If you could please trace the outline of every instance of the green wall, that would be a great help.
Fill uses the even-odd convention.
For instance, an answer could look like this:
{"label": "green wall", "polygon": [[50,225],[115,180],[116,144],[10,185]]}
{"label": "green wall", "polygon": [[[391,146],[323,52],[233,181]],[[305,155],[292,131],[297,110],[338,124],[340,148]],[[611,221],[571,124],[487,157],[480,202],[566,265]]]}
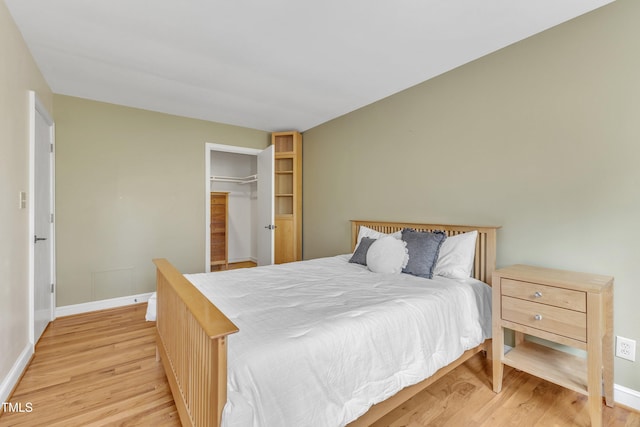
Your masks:
{"label": "green wall", "polygon": [[55,94],[56,161],[57,307],[154,291],[155,287],[155,272],[152,258],[167,258],[183,272],[203,272],[205,265],[205,146],[207,142],[264,149],[270,142],[270,134],[262,131],[180,117]]}
{"label": "green wall", "polygon": [[53,113],[53,95],[31,55],[4,2],[0,2],[0,199],[0,274],[0,401],[4,402],[20,374],[11,368],[19,368],[16,364],[27,364],[32,347],[29,341],[29,245],[33,242],[29,237],[29,225],[28,208],[19,208],[19,192],[25,192],[29,197],[29,141],[30,137],[29,118],[29,91],[34,91],[49,113]]}
{"label": "green wall", "polygon": [[[640,260],[635,244],[640,241],[640,73],[640,1],[621,0],[397,94],[304,132],[304,255],[309,258],[349,252],[349,219],[393,220],[503,226],[498,235],[498,266],[520,263],[615,275],[615,334],[640,341],[638,267]],[[640,391],[640,359],[634,363],[615,358],[615,383]]]}

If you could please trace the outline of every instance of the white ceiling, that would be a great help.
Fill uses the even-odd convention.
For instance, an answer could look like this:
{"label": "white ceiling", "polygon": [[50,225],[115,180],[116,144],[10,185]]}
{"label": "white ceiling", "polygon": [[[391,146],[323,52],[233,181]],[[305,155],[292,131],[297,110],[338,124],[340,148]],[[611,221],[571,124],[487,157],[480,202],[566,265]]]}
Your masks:
{"label": "white ceiling", "polygon": [[52,90],[56,93],[270,131],[295,129],[303,131],[428,79],[612,1],[599,0],[263,0],[5,0],[33,55]]}

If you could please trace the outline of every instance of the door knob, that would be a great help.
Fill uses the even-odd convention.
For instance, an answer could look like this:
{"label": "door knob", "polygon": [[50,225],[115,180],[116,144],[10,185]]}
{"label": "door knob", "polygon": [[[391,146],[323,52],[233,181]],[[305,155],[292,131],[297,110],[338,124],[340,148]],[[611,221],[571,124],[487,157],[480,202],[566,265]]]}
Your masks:
{"label": "door knob", "polygon": [[46,238],[41,238],[36,236],[38,235],[34,236],[34,243],[37,243],[39,241],[44,241],[48,239]]}

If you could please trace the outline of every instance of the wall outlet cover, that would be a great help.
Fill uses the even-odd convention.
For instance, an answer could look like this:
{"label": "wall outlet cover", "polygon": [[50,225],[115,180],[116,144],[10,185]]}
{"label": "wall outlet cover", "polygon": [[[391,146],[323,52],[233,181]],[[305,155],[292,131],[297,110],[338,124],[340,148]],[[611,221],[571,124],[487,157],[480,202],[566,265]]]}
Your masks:
{"label": "wall outlet cover", "polygon": [[636,345],[636,341],[634,340],[619,336],[616,336],[616,348],[615,355],[618,357],[635,362]]}

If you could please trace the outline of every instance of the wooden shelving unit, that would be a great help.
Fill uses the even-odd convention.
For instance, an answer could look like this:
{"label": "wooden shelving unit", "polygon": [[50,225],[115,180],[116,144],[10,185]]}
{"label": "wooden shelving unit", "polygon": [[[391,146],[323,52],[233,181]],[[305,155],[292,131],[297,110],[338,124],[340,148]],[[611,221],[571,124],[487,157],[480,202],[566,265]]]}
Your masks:
{"label": "wooden shelving unit", "polygon": [[274,258],[276,264],[302,260],[302,135],[294,130],[289,132],[277,132],[272,134],[272,142],[275,151],[274,174],[275,198],[274,202],[275,224],[275,251]]}

